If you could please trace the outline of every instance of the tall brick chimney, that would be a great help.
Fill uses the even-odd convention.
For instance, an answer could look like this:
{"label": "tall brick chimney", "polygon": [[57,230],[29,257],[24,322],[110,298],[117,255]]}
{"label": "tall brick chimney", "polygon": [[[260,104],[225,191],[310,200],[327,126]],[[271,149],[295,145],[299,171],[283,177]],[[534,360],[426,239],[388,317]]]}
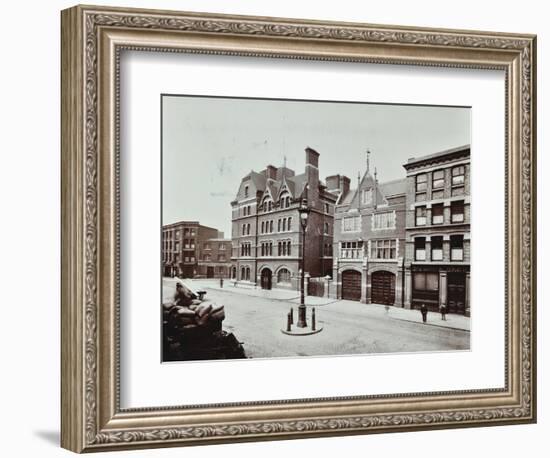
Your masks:
{"label": "tall brick chimney", "polygon": [[350,186],[350,178],[349,178],[346,176],[341,176],[341,181],[340,179],[341,187],[342,194],[345,195],[349,192]]}
{"label": "tall brick chimney", "polygon": [[276,180],[277,176],[277,169],[276,167],[272,165],[268,165],[265,170],[265,174],[266,178]]}
{"label": "tall brick chimney", "polygon": [[305,151],[306,155],[305,174],[308,187],[308,202],[311,207],[315,208],[319,208],[319,168],[318,170],[319,162],[319,153],[310,147],[306,147]]}
{"label": "tall brick chimney", "polygon": [[326,177],[327,190],[338,194],[341,193],[344,195],[349,192],[350,184],[350,180],[347,176],[336,174],[338,175],[334,175]]}

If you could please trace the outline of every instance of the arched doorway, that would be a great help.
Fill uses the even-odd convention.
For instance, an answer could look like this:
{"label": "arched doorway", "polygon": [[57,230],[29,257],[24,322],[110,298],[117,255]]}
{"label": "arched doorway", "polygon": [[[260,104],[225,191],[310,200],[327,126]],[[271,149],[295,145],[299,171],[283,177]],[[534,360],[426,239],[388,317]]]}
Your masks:
{"label": "arched doorway", "polygon": [[360,301],[361,297],[361,273],[357,271],[353,270],[346,270],[342,272],[342,299],[357,301]]}
{"label": "arched doorway", "polygon": [[270,269],[266,268],[264,268],[261,272],[261,288],[263,289],[270,290],[272,287],[272,273]]}
{"label": "arched doorway", "polygon": [[394,305],[395,301],[395,275],[388,271],[377,271],[372,273],[371,278],[371,302],[373,303],[389,305]]}

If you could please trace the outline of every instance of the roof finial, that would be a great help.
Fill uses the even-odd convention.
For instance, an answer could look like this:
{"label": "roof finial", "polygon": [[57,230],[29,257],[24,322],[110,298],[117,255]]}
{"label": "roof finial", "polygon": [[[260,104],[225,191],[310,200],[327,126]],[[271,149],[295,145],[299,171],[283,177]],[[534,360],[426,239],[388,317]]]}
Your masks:
{"label": "roof finial", "polygon": [[287,159],[286,155],[284,155],[284,162],[283,166],[286,170]]}
{"label": "roof finial", "polygon": [[375,166],[374,173],[374,178],[376,182],[377,179],[377,169]]}
{"label": "roof finial", "polygon": [[368,174],[370,170],[370,151],[368,148],[366,153],[367,155],[367,168],[366,173]]}

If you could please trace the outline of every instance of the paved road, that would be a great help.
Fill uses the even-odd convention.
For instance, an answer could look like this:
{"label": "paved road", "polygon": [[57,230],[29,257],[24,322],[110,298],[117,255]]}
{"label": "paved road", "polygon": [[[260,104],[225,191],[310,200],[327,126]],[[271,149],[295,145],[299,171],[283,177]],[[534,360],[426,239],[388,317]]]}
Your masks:
{"label": "paved road", "polygon": [[[470,332],[427,325],[395,319],[379,307],[369,307],[359,303],[337,302],[316,308],[317,323],[324,328],[321,333],[309,336],[287,336],[280,331],[286,324],[286,316],[291,306],[294,307],[295,319],[297,314],[296,305],[285,300],[255,297],[228,290],[211,289],[206,286],[208,300],[225,306],[226,318],[223,324],[225,330],[232,331],[244,345],[247,356],[255,358],[363,354],[372,353],[468,350],[470,345]],[[174,282],[165,278],[163,285],[163,296],[168,299],[174,291]],[[308,321],[312,309],[308,306]]]}

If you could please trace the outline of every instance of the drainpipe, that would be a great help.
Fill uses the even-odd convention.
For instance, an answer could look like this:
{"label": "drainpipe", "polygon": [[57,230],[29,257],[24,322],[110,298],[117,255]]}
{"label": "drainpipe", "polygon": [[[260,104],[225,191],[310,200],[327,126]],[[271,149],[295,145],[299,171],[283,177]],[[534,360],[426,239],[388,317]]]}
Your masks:
{"label": "drainpipe", "polygon": [[402,308],[404,308],[405,287],[405,268],[404,266],[405,262],[405,258],[403,255],[402,260],[402,296],[401,298]]}

